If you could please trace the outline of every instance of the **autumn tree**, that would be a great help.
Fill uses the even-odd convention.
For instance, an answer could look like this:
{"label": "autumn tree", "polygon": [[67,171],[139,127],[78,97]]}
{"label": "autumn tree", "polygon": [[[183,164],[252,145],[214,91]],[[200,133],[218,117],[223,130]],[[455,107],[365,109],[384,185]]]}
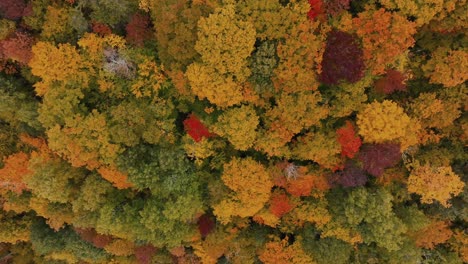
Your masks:
{"label": "autumn tree", "polygon": [[413,36],[416,32],[416,24],[398,13],[388,12],[382,8],[377,10],[368,9],[358,14],[358,17],[352,19],[353,27],[357,35],[362,39],[364,52],[364,58],[367,67],[374,75],[383,74],[388,65],[395,63],[399,56],[415,43]]}
{"label": "autumn tree", "polygon": [[224,183],[231,191],[226,199],[222,200],[220,203],[213,206],[214,212],[218,220],[222,223],[229,223],[233,216],[247,217],[252,216],[260,210],[269,199],[272,186],[272,182],[268,173],[262,164],[261,164],[249,157],[244,159],[234,158],[229,162],[225,164],[222,176],[222,179]]}
{"label": "autumn tree", "polygon": [[21,0],[18,1],[14,0],[3,0],[1,1],[0,2],[0,12],[2,16],[8,19],[15,20],[21,18],[23,15],[23,11],[26,7],[26,5],[25,1]]}
{"label": "autumn tree", "polygon": [[144,14],[140,13],[135,13],[126,27],[126,31],[127,33],[126,38],[128,42],[138,46],[143,46],[144,42],[148,40],[152,37],[153,33],[151,29],[151,22],[150,17]]}
{"label": "autumn tree", "polygon": [[443,205],[445,207],[450,207],[450,203],[448,202],[452,197],[461,193],[465,184],[461,180],[458,175],[453,172],[451,166],[434,167],[429,164],[417,166],[412,170],[408,180],[408,192],[419,194],[422,202],[430,204],[436,201]]}
{"label": "autumn tree", "polygon": [[195,45],[195,49],[201,56],[202,63],[193,63],[188,68],[186,74],[190,82],[192,92],[201,99],[207,98],[212,103],[222,107],[228,107],[239,103],[244,100],[243,93],[243,84],[250,75],[247,58],[250,56],[253,50],[255,41],[255,30],[253,26],[250,22],[240,21],[235,12],[235,8],[232,4],[224,7],[216,9],[215,13],[206,18],[200,18],[198,25],[199,29],[198,34],[198,39]]}
{"label": "autumn tree", "polygon": [[398,106],[394,101],[385,100],[382,102],[374,102],[367,105],[357,116],[357,124],[359,128],[359,133],[363,138],[364,142],[375,143],[396,142],[401,144],[401,149],[405,149],[409,146],[417,144],[418,140],[416,134],[419,128],[419,124],[410,118],[404,111],[402,107]]}
{"label": "autumn tree", "polygon": [[252,147],[257,136],[256,130],[259,123],[259,119],[256,113],[254,108],[252,106],[242,105],[241,107],[231,108],[225,111],[218,119],[214,126],[214,132],[220,136],[225,137],[233,144],[236,149],[242,150],[246,150],[251,147]]}
{"label": "autumn tree", "polygon": [[342,127],[337,130],[338,140],[341,146],[341,155],[349,158],[353,158],[357,152],[358,152],[362,142],[359,136],[356,135],[356,132],[354,127],[352,123],[348,121],[347,121],[345,126]]}
{"label": "autumn tree", "polygon": [[334,30],[329,33],[327,37],[327,41],[321,67],[322,65],[322,73],[319,79],[324,83],[330,85],[338,84],[341,81],[346,81],[352,83],[359,81],[363,76],[365,67],[363,57],[363,51],[358,42],[356,37],[346,32]]}
{"label": "autumn tree", "polygon": [[440,47],[432,52],[431,59],[422,67],[426,77],[430,78],[430,83],[436,83],[441,84],[446,87],[452,87],[464,83],[468,79],[468,75],[466,71],[468,67],[467,60],[468,56],[468,52],[463,49],[457,50],[453,50]]}

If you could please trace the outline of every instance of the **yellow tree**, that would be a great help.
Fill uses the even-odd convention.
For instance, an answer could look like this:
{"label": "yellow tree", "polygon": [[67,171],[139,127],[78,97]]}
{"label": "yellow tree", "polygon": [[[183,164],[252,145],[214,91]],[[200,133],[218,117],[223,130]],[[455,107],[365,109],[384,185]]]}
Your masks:
{"label": "yellow tree", "polygon": [[223,183],[232,191],[227,198],[223,199],[220,203],[213,206],[215,215],[220,222],[225,224],[231,221],[231,218],[235,216],[244,217],[252,216],[259,212],[268,201],[270,197],[270,193],[273,183],[267,170],[263,165],[249,157],[241,159],[239,158],[234,158],[229,162],[225,164],[222,176]]}
{"label": "yellow tree", "polygon": [[376,143],[395,142],[401,144],[401,149],[403,150],[410,146],[418,143],[417,133],[421,127],[416,120],[410,118],[398,104],[392,101],[386,100],[382,102],[378,102],[376,101],[367,105],[357,116],[357,125],[359,129],[359,133],[363,138],[365,143]]}
{"label": "yellow tree", "polygon": [[79,84],[83,84],[87,83],[87,76],[85,72],[81,71],[83,64],[81,57],[77,50],[69,44],[59,44],[58,47],[49,42],[37,42],[32,48],[33,56],[29,63],[32,73],[42,79],[41,81],[35,84],[36,92],[40,97],[47,93],[48,87],[54,81],[71,82],[75,82]]}
{"label": "yellow tree", "polygon": [[444,9],[444,5],[451,2],[454,6],[456,0],[455,1],[451,0],[447,1],[441,0],[427,0],[423,1],[415,0],[380,0],[379,2],[388,9],[398,9],[399,13],[403,14],[407,16],[411,16],[416,18],[416,22],[418,26],[422,26],[430,21]]}
{"label": "yellow tree", "polygon": [[454,50],[442,47],[440,47],[435,50],[431,53],[431,58],[422,68],[426,77],[430,78],[430,83],[436,83],[441,84],[446,87],[453,87],[463,83],[468,80],[468,53],[467,49]]}
{"label": "yellow tree", "polygon": [[448,202],[452,197],[461,193],[465,185],[458,175],[453,172],[450,166],[434,167],[430,165],[416,165],[414,169],[411,172],[407,182],[408,192],[419,194],[421,197],[421,202],[431,204],[435,201],[437,201],[445,207],[451,207],[450,203]]}
{"label": "yellow tree", "polygon": [[192,92],[201,99],[206,98],[212,103],[222,107],[228,107],[239,103],[244,100],[245,82],[250,74],[247,59],[254,49],[255,37],[255,30],[253,26],[250,22],[241,21],[239,17],[236,13],[234,5],[227,5],[222,8],[215,9],[215,13],[206,18],[200,18],[198,25],[199,29],[198,34],[198,39],[195,45],[195,49],[201,56],[202,63],[192,63],[188,68],[186,74],[191,86]]}
{"label": "yellow tree", "polygon": [[448,222],[442,221],[432,221],[432,223],[421,229],[409,234],[415,241],[417,246],[429,249],[433,249],[436,245],[444,243],[452,237],[453,233],[449,226]]}
{"label": "yellow tree", "polygon": [[[302,91],[312,91],[318,88],[319,83],[317,74],[321,71],[320,66],[325,44],[325,37],[327,29],[319,28],[319,22],[312,23],[309,21],[305,21],[292,29],[290,34],[288,34],[284,42],[280,42],[277,49],[277,54],[279,58],[278,67],[274,70],[275,76],[273,79],[276,90],[291,93]],[[315,31],[319,31],[319,34],[315,34]]]}
{"label": "yellow tree", "polygon": [[247,105],[242,105],[241,107],[237,107],[228,109],[220,116],[216,122],[213,127],[215,133],[223,137],[227,137],[228,140],[233,144],[236,149],[241,150],[246,150],[252,146],[257,136],[256,130],[259,123],[259,118],[256,113],[254,107]]}
{"label": "yellow tree", "polygon": [[312,264],[316,263],[310,256],[305,253],[302,247],[301,239],[295,241],[290,245],[288,236],[282,240],[277,237],[273,237],[272,241],[266,243],[264,247],[259,251],[259,258],[263,263],[268,264],[292,263],[293,264]]}

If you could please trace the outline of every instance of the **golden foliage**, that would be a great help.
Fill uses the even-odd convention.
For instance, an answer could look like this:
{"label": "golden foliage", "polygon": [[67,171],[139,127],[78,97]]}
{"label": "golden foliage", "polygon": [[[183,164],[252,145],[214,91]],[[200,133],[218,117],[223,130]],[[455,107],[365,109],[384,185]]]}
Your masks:
{"label": "golden foliage", "polygon": [[106,119],[104,115],[94,110],[91,114],[85,117],[77,115],[69,119],[66,127],[62,128],[57,125],[46,132],[49,138],[49,147],[57,153],[69,161],[73,166],[78,167],[85,166],[90,169],[94,169],[98,167],[102,164],[112,164],[121,150],[119,145],[111,143],[109,131],[106,125]]}
{"label": "golden foliage", "polygon": [[420,26],[427,23],[431,20],[439,13],[443,10],[445,2],[452,2],[454,1],[434,0],[427,0],[423,1],[415,0],[381,0],[380,3],[388,9],[397,9],[403,14],[410,16],[416,17],[416,22],[418,26]]}
{"label": "golden foliage", "polygon": [[217,217],[218,221],[222,223],[228,223],[233,216],[248,217],[254,215],[262,209],[264,205],[269,199],[271,188],[273,187],[273,183],[269,175],[264,166],[249,157],[244,159],[234,158],[228,163],[224,165],[224,170],[222,175],[222,179],[225,185],[233,191],[229,198],[223,200],[218,204],[214,206],[214,213]]}
{"label": "golden foliage", "polygon": [[195,45],[195,49],[201,56],[203,62],[216,70],[219,75],[230,74],[235,75],[239,82],[243,82],[251,74],[247,67],[247,57],[249,57],[254,48],[255,38],[255,30],[252,24],[238,19],[234,5],[227,5],[222,8],[216,9],[214,13],[205,18],[200,19],[198,25],[199,29],[198,34],[198,40]]}
{"label": "golden foliage", "polygon": [[133,242],[126,240],[120,239],[116,239],[104,247],[105,250],[110,253],[117,256],[129,256],[133,254],[135,246]]}
{"label": "golden foliage", "polygon": [[273,241],[267,242],[262,250],[260,251],[259,258],[263,263],[268,264],[285,264],[289,263],[296,264],[313,264],[315,263],[311,257],[305,253],[302,247],[300,240],[293,243],[294,244],[289,245],[288,238],[286,238],[280,241],[279,238],[275,238]]}
{"label": "golden foliage", "polygon": [[[323,100],[319,92],[313,92],[301,91],[296,93],[290,94],[282,93],[277,100],[277,106],[268,111],[265,115],[273,123],[271,126],[272,128],[274,123],[279,125],[290,131],[291,135],[299,133],[303,129],[319,124],[320,120],[326,118],[330,110],[325,106],[318,105]],[[290,138],[286,141],[289,142]]]}
{"label": "golden foliage", "polygon": [[247,59],[254,49],[255,37],[255,30],[251,23],[242,21],[238,19],[233,5],[227,5],[222,8],[215,9],[215,13],[206,18],[201,18],[198,24],[199,28],[198,35],[198,39],[195,45],[196,51],[201,55],[202,63],[192,63],[187,69],[186,75],[192,88],[193,93],[201,99],[207,98],[212,103],[222,107],[228,107],[239,103],[244,100],[244,95],[246,88],[244,83],[250,75],[250,71],[247,64]]}
{"label": "golden foliage", "polygon": [[132,187],[132,185],[128,180],[128,176],[123,173],[119,171],[114,167],[101,167],[97,170],[102,177],[113,184],[116,188],[121,189],[125,189],[131,187]]}
{"label": "golden foliage", "polygon": [[450,166],[437,167],[433,167],[429,165],[418,166],[412,170],[407,182],[409,192],[421,195],[421,202],[429,204],[437,201],[445,207],[450,207],[448,200],[462,192],[465,185],[458,176],[452,170]]}
{"label": "golden foliage", "polygon": [[326,30],[323,30],[320,35],[315,35],[314,32],[319,26],[319,22],[305,21],[293,28],[291,33],[287,35],[283,44],[281,41],[277,48],[277,54],[279,58],[279,62],[278,67],[274,70],[275,76],[273,80],[277,91],[283,91],[287,93],[292,93],[302,91],[312,91],[318,88],[319,83],[317,74],[321,73],[320,65],[322,60],[322,56],[324,51]]}
{"label": "golden foliage", "polygon": [[289,223],[296,227],[303,227],[305,223],[312,223],[320,227],[324,226],[331,221],[332,217],[327,209],[328,202],[324,199],[320,199],[317,201],[311,202],[309,201],[305,201],[300,204],[291,211],[291,212],[284,216],[284,222]]}
{"label": "golden foliage", "polygon": [[80,84],[84,86],[87,84],[88,80],[87,74],[81,70],[83,66],[83,61],[80,55],[76,49],[68,43],[64,44],[59,44],[58,47],[49,42],[44,42],[40,41],[32,47],[33,56],[29,63],[32,73],[42,79],[42,81],[35,84],[36,92],[39,96],[43,96],[47,93],[48,87],[53,81],[66,82],[70,82]]}
{"label": "golden foliage", "polygon": [[238,5],[238,9],[243,19],[251,22],[255,26],[257,37],[262,40],[269,39],[281,39],[288,36],[295,26],[306,21],[307,17],[307,13],[310,8],[309,4],[304,1],[295,1],[286,6],[281,5],[280,1],[272,0],[265,0],[261,1],[251,0],[240,1]]}
{"label": "golden foliage", "polygon": [[188,66],[186,74],[191,86],[192,92],[201,99],[207,99],[212,103],[222,107],[228,107],[239,103],[243,101],[243,86],[235,81],[234,81],[232,76],[224,76],[217,73],[214,68],[197,63],[194,63]]}
{"label": "golden foliage", "polygon": [[426,76],[430,78],[430,83],[436,83],[444,85],[446,87],[453,87],[463,83],[468,80],[468,51],[464,50],[452,50],[441,47],[433,51],[431,58],[422,68]]}
{"label": "golden foliage", "polygon": [[385,100],[381,103],[376,101],[367,105],[357,116],[357,124],[359,128],[359,133],[363,138],[365,143],[373,143],[396,142],[401,143],[401,149],[403,150],[410,146],[418,143],[417,135],[416,132],[421,128],[417,121],[413,120],[405,113],[402,108],[392,101]]}
{"label": "golden foliage", "polygon": [[317,163],[324,168],[328,169],[333,170],[342,163],[341,155],[341,146],[338,142],[336,133],[328,131],[324,131],[320,130],[320,131],[313,133],[314,132],[309,132],[302,136],[297,139],[297,141],[292,150],[292,153],[294,157],[300,160],[308,160],[313,161]]}
{"label": "golden foliage", "polygon": [[242,105],[241,107],[231,108],[227,110],[220,116],[216,122],[213,127],[215,133],[223,137],[227,137],[228,140],[233,144],[236,149],[241,150],[246,150],[251,147],[256,139],[257,135],[256,130],[259,123],[259,118],[256,113],[254,108],[249,105]]}
{"label": "golden foliage", "polygon": [[163,84],[167,81],[167,77],[164,74],[164,66],[158,66],[155,62],[148,58],[146,58],[142,63],[138,64],[137,76],[134,82],[131,87],[131,91],[135,96],[136,98],[145,97],[156,97]]}

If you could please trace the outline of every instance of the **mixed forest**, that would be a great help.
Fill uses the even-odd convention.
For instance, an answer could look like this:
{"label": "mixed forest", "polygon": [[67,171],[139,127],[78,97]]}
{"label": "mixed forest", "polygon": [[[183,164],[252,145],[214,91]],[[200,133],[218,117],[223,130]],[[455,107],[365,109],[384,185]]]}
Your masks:
{"label": "mixed forest", "polygon": [[0,263],[29,264],[89,263],[142,264],[158,263],[375,264],[415,264],[468,263],[467,209],[468,149],[468,35],[468,0],[79,0],[0,0]]}

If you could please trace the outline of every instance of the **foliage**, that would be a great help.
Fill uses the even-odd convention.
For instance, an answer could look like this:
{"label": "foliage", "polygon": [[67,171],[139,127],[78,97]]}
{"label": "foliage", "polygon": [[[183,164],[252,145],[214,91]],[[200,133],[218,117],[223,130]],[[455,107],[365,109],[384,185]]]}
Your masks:
{"label": "foliage", "polygon": [[327,42],[322,62],[322,70],[321,81],[326,84],[331,85],[337,84],[342,80],[352,83],[359,81],[364,76],[364,70],[363,51],[360,47],[355,36],[345,32],[335,30],[330,32],[327,38]]}
{"label": "foliage", "polygon": [[408,19],[398,13],[388,12],[382,8],[377,10],[367,10],[361,13],[355,18],[353,18],[353,26],[356,30],[356,34],[363,40],[364,58],[367,68],[371,70],[374,75],[383,74],[388,65],[395,63],[399,55],[409,48],[413,46],[415,42],[413,36],[416,32],[416,24],[407,20]]}
{"label": "foliage", "polygon": [[357,116],[357,124],[359,128],[359,134],[363,136],[364,142],[371,143],[378,143],[393,142],[401,144],[401,149],[406,149],[407,147],[418,143],[417,138],[415,134],[418,130],[419,124],[411,120],[409,116],[405,113],[402,108],[392,101],[385,100],[381,103],[376,101],[366,106]]}
{"label": "foliage", "polygon": [[232,143],[236,149],[241,150],[246,150],[252,146],[257,137],[256,130],[259,123],[259,119],[253,107],[244,105],[238,108],[231,108],[225,111],[218,119],[216,123],[213,128],[215,133],[222,137],[226,137]]}
{"label": "foliage", "polygon": [[37,0],[0,0],[0,223],[0,263],[242,263],[390,263],[465,263],[468,258],[466,235],[467,173],[468,108],[467,69],[467,0],[363,0]]}
{"label": "foliage", "polygon": [[421,195],[421,201],[424,203],[432,203],[436,201],[440,202],[443,206],[448,207],[450,206],[448,200],[461,193],[465,184],[460,180],[459,176],[455,174],[450,166],[435,167],[428,165],[421,166],[417,166],[412,170],[408,180],[408,191],[414,193]]}
{"label": "foliage", "polygon": [[468,76],[465,69],[468,67],[467,63],[468,53],[466,50],[448,50],[444,48],[439,48],[433,51],[431,58],[423,67],[426,77],[430,78],[430,83],[436,83],[444,85],[446,87],[451,87],[456,86],[465,82],[468,78]]}
{"label": "foliage", "polygon": [[247,217],[252,216],[260,210],[269,199],[272,183],[266,170],[263,165],[250,158],[243,159],[235,158],[225,164],[222,176],[223,183],[231,190],[231,192],[227,199],[223,200],[218,204],[214,206],[214,213],[219,221],[222,223],[226,223],[230,222],[233,216]]}
{"label": "foliage", "polygon": [[363,169],[372,175],[377,177],[382,175],[385,168],[392,167],[396,165],[400,161],[401,157],[400,148],[398,144],[393,144],[385,143],[387,144],[382,144],[364,145],[359,155],[359,159],[363,162]]}

